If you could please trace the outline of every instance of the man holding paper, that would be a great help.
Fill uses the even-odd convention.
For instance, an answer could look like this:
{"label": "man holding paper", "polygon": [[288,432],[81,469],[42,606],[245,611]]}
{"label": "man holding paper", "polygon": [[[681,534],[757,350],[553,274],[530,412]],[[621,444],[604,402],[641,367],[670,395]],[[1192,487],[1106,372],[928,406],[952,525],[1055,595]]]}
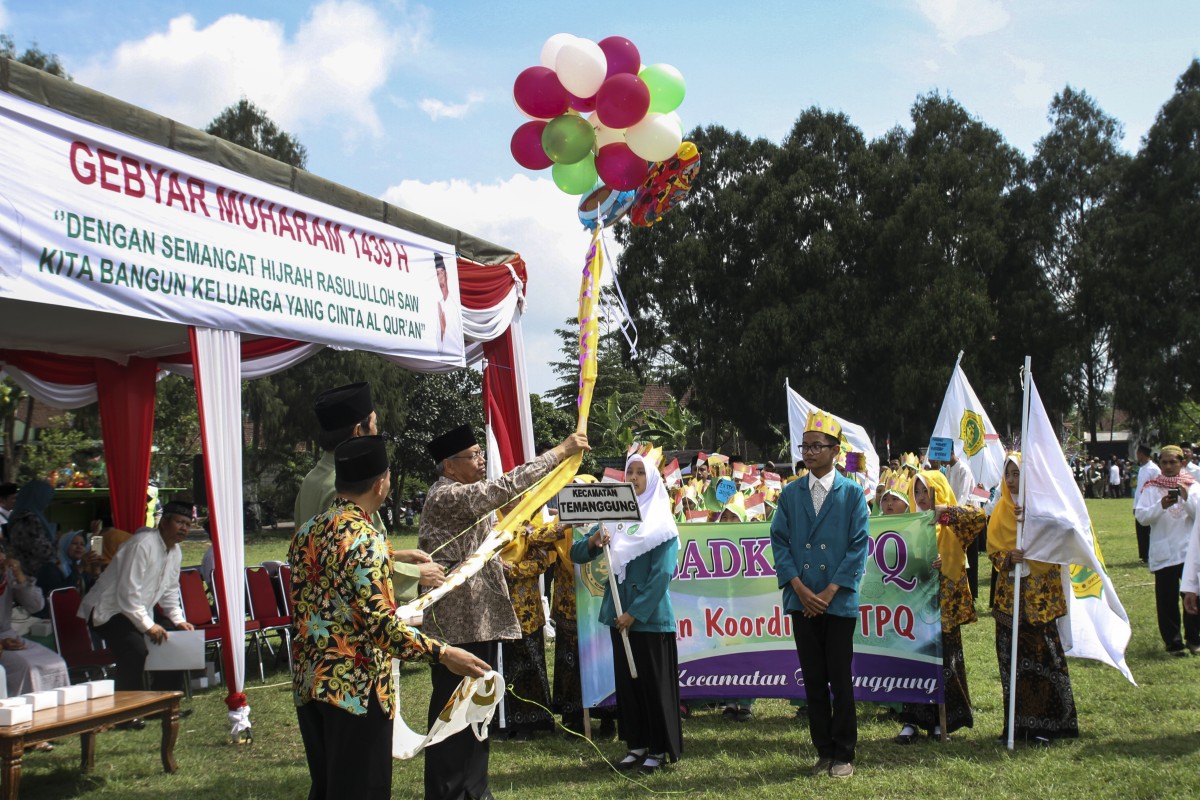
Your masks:
{"label": "man holding paper", "polygon": [[[115,689],[122,691],[142,690],[142,681],[148,649],[146,638],[158,645],[168,638],[167,625],[180,630],[194,630],[184,617],[179,600],[179,576],[182,554],[180,546],[190,530],[192,519],[191,500],[177,499],[165,504],[158,528],[141,531],[123,546],[83,600],[78,613],[107,642],[116,662]],[[157,689],[179,689],[181,674],[172,672],[154,674],[154,684]],[[154,607],[157,603],[167,619],[155,619]]]}

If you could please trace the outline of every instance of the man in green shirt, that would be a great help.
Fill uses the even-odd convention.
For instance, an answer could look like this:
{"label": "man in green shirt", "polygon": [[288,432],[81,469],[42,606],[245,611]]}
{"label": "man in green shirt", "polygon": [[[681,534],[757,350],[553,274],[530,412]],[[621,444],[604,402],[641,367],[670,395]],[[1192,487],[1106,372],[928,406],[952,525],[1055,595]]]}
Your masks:
{"label": "man in green shirt", "polygon": [[[342,441],[362,436],[377,435],[377,417],[372,400],[369,382],[360,382],[334,388],[321,393],[314,402],[314,410],[320,427],[318,443],[323,452],[321,458],[303,480],[295,501],[293,518],[297,532],[309,519],[327,510],[336,496],[335,485],[334,450]],[[393,584],[396,600],[403,602],[416,597],[417,585],[435,587],[444,582],[444,569],[421,550],[392,551],[394,574]],[[387,533],[379,513],[375,511],[371,517],[371,523],[380,533]]]}

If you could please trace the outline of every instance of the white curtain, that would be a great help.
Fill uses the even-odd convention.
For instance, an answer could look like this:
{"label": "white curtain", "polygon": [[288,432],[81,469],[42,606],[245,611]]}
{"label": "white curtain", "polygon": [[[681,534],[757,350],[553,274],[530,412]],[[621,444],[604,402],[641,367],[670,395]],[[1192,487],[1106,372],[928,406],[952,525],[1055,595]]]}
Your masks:
{"label": "white curtain", "polygon": [[70,409],[79,408],[97,402],[98,396],[97,385],[93,383],[87,384],[56,384],[42,380],[14,366],[6,365],[0,371],[0,376],[7,375],[38,401],[57,409]]}
{"label": "white curtain", "polygon": [[[241,365],[241,380],[253,380],[282,371],[302,362],[324,349],[324,345],[309,343],[270,355],[246,360]],[[192,364],[182,363],[160,362],[159,366],[164,370],[191,378],[194,370]]]}
{"label": "white curtain", "polygon": [[513,362],[515,366],[515,380],[520,420],[522,443],[525,451],[523,458],[518,460],[526,462],[540,454],[536,451],[537,443],[534,439],[523,336],[522,313],[516,313],[511,322],[511,337],[513,356]]}
{"label": "white curtain", "polygon": [[216,522],[215,570],[225,579],[219,582],[221,616],[227,623],[228,638],[225,649],[233,672],[226,679],[230,695],[243,692],[245,669],[245,582],[243,541],[242,486],[243,431],[241,409],[241,378],[240,337],[238,333],[205,328],[193,328],[193,352],[207,474],[210,515]]}

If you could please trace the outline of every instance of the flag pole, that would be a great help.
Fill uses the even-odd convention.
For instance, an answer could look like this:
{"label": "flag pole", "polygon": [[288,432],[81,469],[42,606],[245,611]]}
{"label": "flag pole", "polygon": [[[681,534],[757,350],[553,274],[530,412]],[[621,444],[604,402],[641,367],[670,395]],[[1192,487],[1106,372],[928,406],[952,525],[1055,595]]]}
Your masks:
{"label": "flag pole", "polygon": [[[1014,577],[1011,654],[1009,678],[1009,704],[1007,712],[1007,747],[1010,751],[1014,749],[1015,733],[1016,679],[1018,648],[1018,632],[1020,612],[1021,565],[1014,567]],[[1023,396],[1021,439],[1022,450],[1026,446],[1029,417],[1031,374],[1031,357],[1026,356],[1023,373]],[[1017,520],[1016,549],[1022,549],[1023,526],[1027,479],[1027,459],[1023,458],[1020,472],[1017,505],[1022,506],[1022,513]]]}
{"label": "flag pole", "polygon": [[[612,565],[612,559],[609,545],[605,544],[604,550],[608,563],[608,575],[610,591],[616,613],[618,618],[624,613],[618,591],[617,580]],[[620,632],[631,677],[636,680],[638,677],[627,629],[621,629]]]}

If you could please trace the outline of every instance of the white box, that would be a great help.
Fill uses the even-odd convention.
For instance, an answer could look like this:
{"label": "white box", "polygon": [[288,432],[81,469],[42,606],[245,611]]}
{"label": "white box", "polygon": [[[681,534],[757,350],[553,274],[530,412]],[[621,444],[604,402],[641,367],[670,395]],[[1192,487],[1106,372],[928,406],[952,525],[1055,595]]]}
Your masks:
{"label": "white box", "polygon": [[27,704],[0,708],[0,726],[11,726],[23,723],[28,723],[32,721],[34,706]]}
{"label": "white box", "polygon": [[115,687],[114,680],[110,679],[88,681],[81,685],[87,687],[89,700],[94,698],[113,696]]}
{"label": "white box", "polygon": [[56,690],[49,690],[24,694],[34,711],[40,711],[45,709],[57,707],[58,703],[58,695]]}
{"label": "white box", "polygon": [[88,697],[88,688],[84,685],[72,685],[54,690],[58,696],[58,705],[64,706],[87,701]]}
{"label": "white box", "polygon": [[28,701],[26,697],[22,696],[13,697],[0,699],[0,708],[9,708],[24,705],[28,705]]}

